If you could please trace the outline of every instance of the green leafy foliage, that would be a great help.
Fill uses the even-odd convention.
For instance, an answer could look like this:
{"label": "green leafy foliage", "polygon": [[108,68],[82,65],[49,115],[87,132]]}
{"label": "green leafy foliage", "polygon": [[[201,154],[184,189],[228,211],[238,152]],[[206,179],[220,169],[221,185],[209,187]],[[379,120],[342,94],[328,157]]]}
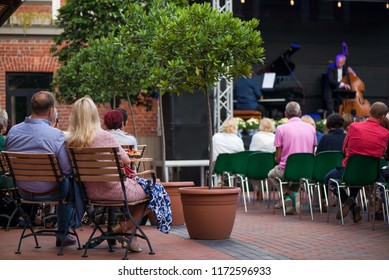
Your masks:
{"label": "green leafy foliage", "polygon": [[179,94],[181,90],[192,91],[197,88],[205,90],[216,83],[222,75],[228,78],[247,74],[251,71],[252,63],[262,62],[264,50],[261,46],[263,44],[260,32],[256,30],[259,24],[258,20],[244,21],[233,17],[232,13],[219,11],[212,8],[210,4],[197,4],[177,9],[171,18],[162,18],[160,27],[156,32],[156,37],[153,41],[153,47],[158,55],[159,62],[154,71],[159,79],[158,86],[161,92],[173,92]]}
{"label": "green leafy foliage", "polygon": [[[105,36],[112,32],[116,31],[118,27],[126,23],[126,19],[121,16],[129,11],[134,7],[130,4],[139,4],[145,11],[154,5],[162,5],[162,0],[84,0],[80,1],[74,0],[67,0],[65,5],[60,8],[58,18],[56,22],[56,27],[64,31],[54,38],[55,43],[50,50],[63,62],[67,61],[73,54],[78,52],[82,48],[88,45],[91,40]],[[178,5],[188,5],[188,0],[169,0],[170,3],[174,3]]]}

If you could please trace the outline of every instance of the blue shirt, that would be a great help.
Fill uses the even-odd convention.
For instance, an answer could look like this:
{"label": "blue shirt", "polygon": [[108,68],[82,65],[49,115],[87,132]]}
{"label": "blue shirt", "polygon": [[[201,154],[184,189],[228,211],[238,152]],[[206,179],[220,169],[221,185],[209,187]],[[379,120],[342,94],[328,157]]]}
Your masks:
{"label": "blue shirt", "polygon": [[[50,126],[51,123],[47,120],[35,118],[26,118],[25,121],[12,127],[7,135],[5,143],[5,150],[15,152],[47,153],[54,153],[56,157],[61,170],[64,175],[68,175],[72,173],[72,169],[69,158],[67,153],[65,140],[66,140],[64,133],[58,129]],[[19,182],[19,187],[25,191],[41,193],[50,191],[56,186],[56,182]]]}
{"label": "blue shirt", "polygon": [[262,95],[254,79],[245,77],[242,77],[232,83],[234,84],[234,98],[237,102],[234,107],[238,110],[258,110],[259,106],[258,99]]}

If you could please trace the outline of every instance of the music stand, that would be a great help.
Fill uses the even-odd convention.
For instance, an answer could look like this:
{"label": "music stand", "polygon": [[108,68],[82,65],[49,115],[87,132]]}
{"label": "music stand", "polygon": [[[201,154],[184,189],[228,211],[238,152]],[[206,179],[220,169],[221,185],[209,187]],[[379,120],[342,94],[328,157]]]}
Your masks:
{"label": "music stand", "polygon": [[[334,89],[332,93],[332,97],[338,99],[340,99],[342,102],[342,112],[338,112],[342,114],[345,107],[346,107],[345,100],[348,99],[355,99],[356,93],[356,91],[343,89]],[[351,114],[354,115],[356,114],[355,109],[351,109]]]}
{"label": "music stand", "polygon": [[334,89],[332,95],[333,98],[338,98],[343,100],[346,99],[354,99],[356,94],[356,91],[343,89]]}

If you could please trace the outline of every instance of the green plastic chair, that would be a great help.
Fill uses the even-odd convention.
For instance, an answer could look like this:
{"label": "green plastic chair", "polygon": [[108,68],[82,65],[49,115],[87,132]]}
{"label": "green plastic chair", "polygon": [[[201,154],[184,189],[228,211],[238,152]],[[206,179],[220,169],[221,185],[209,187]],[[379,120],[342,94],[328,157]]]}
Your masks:
{"label": "green plastic chair", "polygon": [[320,187],[322,187],[327,207],[328,209],[328,198],[327,189],[325,185],[324,178],[329,172],[337,167],[342,166],[342,161],[346,155],[342,152],[333,150],[335,151],[324,151],[319,153],[315,155],[314,164],[312,175],[312,182],[309,183],[308,193],[312,199],[310,202],[311,219],[314,220],[313,212],[314,188],[317,188],[319,203],[320,212],[322,215],[321,194]]}
{"label": "green plastic chair", "polygon": [[[313,153],[296,153],[288,156],[284,172],[284,178],[275,177],[278,181],[281,200],[283,211],[284,216],[286,216],[286,210],[285,203],[283,195],[283,185],[294,183],[299,183],[300,185],[299,193],[300,199],[300,205],[296,212],[300,214],[301,219],[301,189],[308,186],[310,179],[311,181],[312,176],[314,161],[314,157]],[[275,205],[273,202],[273,214],[275,214]],[[273,201],[275,201],[275,192],[273,192]]]}
{"label": "green plastic chair", "polygon": [[241,185],[244,204],[245,212],[247,212],[246,195],[247,199],[250,203],[250,195],[248,181],[246,174],[249,156],[254,153],[256,152],[254,151],[242,151],[234,154],[232,172],[234,175],[238,184]]}
{"label": "green plastic chair", "polygon": [[246,178],[253,180],[259,180],[261,183],[261,187],[263,202],[265,199],[265,188],[266,190],[266,195],[269,201],[269,191],[267,177],[270,170],[274,168],[275,162],[274,153],[262,152],[256,152],[251,154],[248,159],[248,163],[246,173]]}
{"label": "green plastic chair", "polygon": [[228,180],[229,184],[229,186],[233,186],[232,178],[233,178],[232,174],[233,170],[233,159],[235,154],[233,153],[223,153],[218,155],[217,159],[216,159],[212,177],[215,178],[214,186],[218,184],[217,183],[220,178],[221,177],[226,176]]}
{"label": "green plastic chair", "polygon": [[[380,158],[370,156],[355,154],[351,155],[347,162],[346,166],[341,179],[330,178],[330,182],[335,183],[337,188],[338,194],[340,193],[340,188],[349,188],[356,187],[360,188],[363,186],[367,186],[372,187],[376,182],[378,178],[379,174]],[[341,217],[341,222],[344,226],[344,221],[342,207],[343,203],[339,195],[339,206]],[[327,221],[329,221],[329,210],[328,215]],[[370,218],[370,213],[368,213],[368,214]]]}

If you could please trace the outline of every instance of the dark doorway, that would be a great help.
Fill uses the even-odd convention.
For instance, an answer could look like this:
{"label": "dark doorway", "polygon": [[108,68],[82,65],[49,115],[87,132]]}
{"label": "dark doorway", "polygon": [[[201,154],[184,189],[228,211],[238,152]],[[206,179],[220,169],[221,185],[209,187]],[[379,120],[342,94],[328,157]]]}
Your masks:
{"label": "dark doorway", "polygon": [[51,91],[51,86],[53,75],[52,73],[6,73],[6,109],[12,124],[16,124],[24,121],[25,117],[31,115],[31,98],[33,94],[41,90]]}

